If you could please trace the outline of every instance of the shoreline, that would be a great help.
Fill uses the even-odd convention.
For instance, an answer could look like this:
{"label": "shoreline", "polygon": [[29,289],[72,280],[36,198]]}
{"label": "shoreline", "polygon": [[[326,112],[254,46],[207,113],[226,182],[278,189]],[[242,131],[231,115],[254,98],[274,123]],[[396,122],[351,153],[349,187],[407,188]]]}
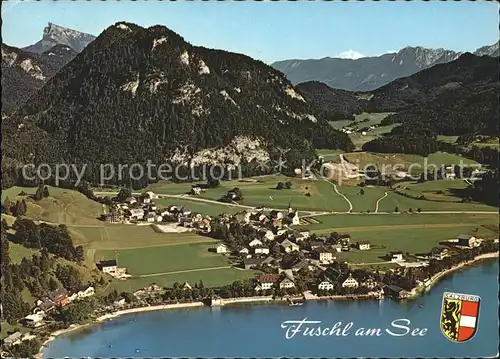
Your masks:
{"label": "shoreline", "polygon": [[[106,314],[100,316],[91,322],[84,324],[72,324],[67,328],[54,331],[49,336],[42,344],[39,351],[33,358],[42,359],[44,349],[54,340],[59,336],[93,325],[105,322],[107,320],[124,315],[161,310],[208,307],[202,302],[190,302],[188,303],[164,304],[119,310]],[[461,263],[453,267],[438,273],[431,277],[428,284],[423,287],[415,287],[411,292],[412,294],[409,299],[413,299],[419,295],[428,291],[441,279],[448,274],[486,259],[499,258],[499,252],[488,253],[482,254],[469,261]],[[272,296],[267,296],[263,297],[252,297],[232,298],[222,299],[222,305],[215,305],[214,307],[229,305],[260,303],[278,303],[286,301],[286,299],[281,298],[272,298]],[[336,295],[310,298],[306,300],[359,300],[352,298],[354,296]],[[361,299],[367,297],[367,295],[356,295]]]}

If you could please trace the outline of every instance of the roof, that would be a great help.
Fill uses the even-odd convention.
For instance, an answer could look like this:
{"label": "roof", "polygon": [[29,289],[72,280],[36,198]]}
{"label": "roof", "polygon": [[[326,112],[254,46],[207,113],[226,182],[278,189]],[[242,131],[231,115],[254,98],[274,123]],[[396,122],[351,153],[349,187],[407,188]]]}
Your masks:
{"label": "roof", "polygon": [[468,240],[472,238],[474,236],[467,234],[459,234],[457,237],[457,239],[462,240]]}
{"label": "roof", "polygon": [[220,243],[217,243],[216,247],[223,247],[221,246],[226,247],[227,247],[224,243],[218,242]]}
{"label": "roof", "polygon": [[99,263],[101,267],[106,267],[117,266],[117,264],[116,260],[102,260],[104,261],[100,261],[100,263]]}
{"label": "roof", "polygon": [[291,246],[297,246],[296,244],[287,239],[286,239],[280,244],[282,247]]}
{"label": "roof", "polygon": [[48,297],[53,301],[59,299],[59,298],[67,295],[68,293],[66,289],[64,288],[60,288],[58,289],[53,291],[49,293]]}
{"label": "roof", "polygon": [[291,268],[302,268],[307,265],[307,264],[308,263],[303,260],[300,261],[292,266]]}
{"label": "roof", "polygon": [[390,286],[386,286],[392,291],[394,291],[399,293],[400,292],[404,290],[404,289],[398,286],[394,285],[388,285]]}
{"label": "roof", "polygon": [[310,245],[322,245],[325,243],[321,240],[311,240],[309,241]]}
{"label": "roof", "polygon": [[318,253],[330,253],[332,252],[328,249],[324,247],[317,247],[319,248],[315,248],[314,251]]}
{"label": "roof", "polygon": [[357,242],[361,245],[362,244],[370,244],[370,242],[365,240]]}
{"label": "roof", "polygon": [[275,258],[271,256],[267,257],[266,259],[264,259],[262,263],[265,264],[271,263],[271,262],[275,260]]}
{"label": "roof", "polygon": [[258,281],[261,283],[274,283],[280,279],[280,275],[278,274],[265,274],[258,277]]}
{"label": "roof", "polygon": [[22,333],[18,331],[10,335],[6,338],[5,339],[5,340],[9,340],[13,341],[20,338],[22,335]]}
{"label": "roof", "polygon": [[340,248],[343,246],[340,244],[335,244],[330,246],[333,248]]}

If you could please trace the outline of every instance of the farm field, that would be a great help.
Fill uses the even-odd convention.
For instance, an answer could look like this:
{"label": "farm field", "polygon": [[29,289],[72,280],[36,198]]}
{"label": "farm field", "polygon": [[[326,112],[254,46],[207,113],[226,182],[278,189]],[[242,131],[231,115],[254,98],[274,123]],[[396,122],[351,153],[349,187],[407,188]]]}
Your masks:
{"label": "farm field", "polygon": [[215,217],[222,213],[231,214],[241,211],[243,208],[235,206],[220,204],[213,203],[209,203],[193,200],[186,199],[168,198],[161,198],[154,201],[160,208],[167,207],[173,205],[178,206],[182,206],[188,209],[193,212],[197,212],[203,215],[208,215],[212,217]]}
{"label": "farm field", "polygon": [[232,268],[222,268],[224,269],[205,270],[201,271],[167,274],[156,276],[137,278],[132,278],[125,281],[114,281],[107,290],[109,291],[115,289],[119,292],[124,291],[132,292],[154,283],[161,286],[171,286],[176,282],[183,284],[186,281],[192,285],[202,280],[205,286],[212,287],[229,284],[235,281],[247,279],[254,277],[258,272],[251,270],[247,270]]}
{"label": "farm field", "polygon": [[148,247],[132,249],[100,250],[96,251],[95,258],[96,262],[103,259],[114,259],[116,253],[119,266],[126,267],[129,273],[134,276],[179,271],[207,268],[229,266],[227,259],[223,256],[209,251],[210,248],[214,248],[214,244],[208,244],[193,243],[189,244],[184,244],[165,246]]}
{"label": "farm field", "polygon": [[485,204],[477,203],[465,203],[446,201],[441,202],[428,200],[420,200],[406,197],[393,192],[388,192],[388,196],[380,201],[379,206],[379,211],[393,212],[396,206],[401,211],[407,211],[411,208],[414,212],[419,208],[423,211],[493,211],[498,211],[498,207],[489,206]]}
{"label": "farm field", "polygon": [[[339,192],[345,195],[349,200],[352,204],[353,208],[352,212],[365,212],[367,211],[374,212],[376,208],[376,204],[377,200],[384,196],[385,191],[383,188],[375,187],[363,187],[363,188],[355,186],[337,186]],[[361,188],[364,192],[363,196],[360,194]]]}
{"label": "farm field", "polygon": [[431,154],[427,157],[423,157],[418,155],[382,153],[360,152],[353,152],[349,153],[345,153],[344,156],[348,161],[356,165],[361,169],[365,168],[368,165],[376,165],[381,172],[384,164],[387,172],[388,172],[392,169],[403,170],[408,170],[409,166],[413,165],[411,173],[416,174],[421,173],[425,167],[434,165],[438,167],[445,165],[459,165],[463,162],[463,165],[477,165],[476,161],[453,154],[438,152]]}
{"label": "farm field", "polygon": [[498,214],[442,214],[438,215],[432,214],[380,214],[376,215],[350,214],[334,214],[311,217],[320,223],[312,223],[308,225],[297,227],[297,228],[309,230],[312,233],[328,234],[332,232],[347,233],[376,229],[381,227],[393,227],[395,231],[399,231],[398,226],[413,226],[417,228],[438,224],[447,226],[451,228],[461,225],[479,227],[483,225],[491,225],[498,228],[499,222]]}
{"label": "farm field", "polygon": [[82,194],[74,190],[59,188],[48,186],[49,193],[49,197],[36,201],[27,196],[19,196],[19,193],[24,192],[28,195],[32,195],[36,192],[36,188],[32,187],[12,187],[2,192],[2,204],[7,196],[10,201],[14,202],[18,199],[25,199],[27,206],[27,211],[26,216],[35,220],[39,220],[56,223],[63,223],[69,225],[77,224],[84,225],[99,224],[98,216],[102,213],[102,205],[87,198]]}
{"label": "farm field", "polygon": [[[240,204],[250,206],[265,206],[271,208],[286,208],[290,202],[294,209],[298,209],[316,211],[330,210],[331,211],[347,211],[349,208],[345,200],[333,191],[331,184],[321,181],[305,180],[278,175],[272,176],[259,177],[253,180],[243,180],[223,181],[218,188],[209,189],[198,197],[213,200],[218,200],[228,191],[236,187],[240,188],[244,197]],[[278,182],[284,182],[288,181],[292,182],[292,188],[279,190],[275,189]],[[156,186],[157,193],[163,194],[167,191],[172,191],[169,184],[164,184],[164,187]],[[165,203],[173,203],[176,199],[167,199]],[[309,192],[312,196],[305,196]]]}
{"label": "farm field", "polygon": [[353,232],[351,241],[368,240],[374,248],[367,251],[353,250],[355,251],[337,253],[337,257],[352,263],[363,264],[386,261],[382,257],[389,252],[398,250],[404,253],[408,252],[412,254],[428,252],[434,247],[439,245],[439,243],[453,238],[460,233],[472,233],[480,237],[492,237],[498,235],[480,226],[480,231],[476,234],[474,225],[457,227],[458,232],[453,230],[453,227],[433,228],[403,228],[378,230],[369,229],[362,231]]}

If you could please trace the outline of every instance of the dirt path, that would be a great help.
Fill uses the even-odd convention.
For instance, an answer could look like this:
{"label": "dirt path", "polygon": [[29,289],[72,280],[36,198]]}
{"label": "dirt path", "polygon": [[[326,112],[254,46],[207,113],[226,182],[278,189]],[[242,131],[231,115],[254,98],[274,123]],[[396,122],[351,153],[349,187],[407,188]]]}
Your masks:
{"label": "dirt path", "polygon": [[376,203],[375,213],[378,213],[379,205],[379,203],[380,201],[388,196],[388,194],[389,193],[385,192],[383,197],[379,198]]}
{"label": "dirt path", "polygon": [[349,200],[345,195],[338,191],[336,184],[326,179],[324,179],[324,181],[332,185],[334,189],[334,190],[339,196],[343,197],[348,204],[350,208],[349,207],[348,213],[351,213],[353,208],[353,206],[351,202]]}
{"label": "dirt path", "polygon": [[212,267],[208,268],[194,269],[178,271],[167,272],[159,273],[147,274],[136,276],[141,278],[159,276],[172,274],[176,274],[192,272],[207,271],[212,270],[227,269],[232,267],[230,266],[222,266],[220,267]]}

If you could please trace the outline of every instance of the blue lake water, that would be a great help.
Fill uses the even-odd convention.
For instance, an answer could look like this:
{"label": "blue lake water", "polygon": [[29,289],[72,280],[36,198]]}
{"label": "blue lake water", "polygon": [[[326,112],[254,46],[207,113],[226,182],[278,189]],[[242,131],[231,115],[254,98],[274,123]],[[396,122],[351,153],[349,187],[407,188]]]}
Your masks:
{"label": "blue lake water", "polygon": [[[111,321],[58,337],[44,351],[44,358],[63,357],[127,357],[134,356],[149,357],[153,356],[254,357],[277,356],[338,357],[466,357],[493,356],[498,353],[499,338],[498,303],[498,260],[491,260],[472,268],[456,272],[438,283],[429,293],[414,301],[399,303],[389,300],[379,301],[339,301],[309,302],[299,307],[265,305],[169,310],[128,315],[116,318]],[[463,343],[454,343],[445,338],[440,329],[440,316],[442,297],[444,291],[478,295],[482,298],[477,333],[471,340]],[[286,338],[282,323],[291,320],[299,321],[305,318],[310,321],[322,321],[308,326],[330,328],[338,322],[354,324],[346,336],[304,336],[301,331],[290,339]],[[401,318],[409,319],[411,330],[427,328],[424,336],[391,336],[384,329],[390,329],[395,335],[405,331],[391,326],[391,321]],[[381,328],[382,336],[355,336],[356,331],[360,328]]]}

